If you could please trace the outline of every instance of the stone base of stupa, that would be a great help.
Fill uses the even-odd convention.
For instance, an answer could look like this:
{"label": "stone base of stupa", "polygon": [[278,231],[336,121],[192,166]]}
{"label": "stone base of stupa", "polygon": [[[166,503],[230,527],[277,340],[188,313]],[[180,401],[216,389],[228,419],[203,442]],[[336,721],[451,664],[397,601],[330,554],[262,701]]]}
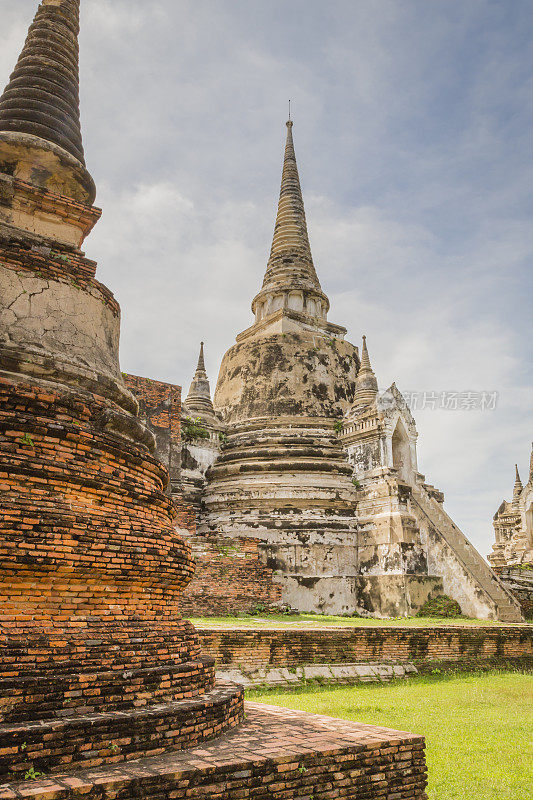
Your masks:
{"label": "stone base of stupa", "polygon": [[426,769],[423,738],[417,735],[269,706],[247,703],[245,722],[238,728],[214,740],[183,751],[57,775],[0,786],[0,800],[23,798],[34,800],[92,800],[142,798],[146,800],[205,800],[212,797],[221,800],[295,800],[345,800],[426,800]]}

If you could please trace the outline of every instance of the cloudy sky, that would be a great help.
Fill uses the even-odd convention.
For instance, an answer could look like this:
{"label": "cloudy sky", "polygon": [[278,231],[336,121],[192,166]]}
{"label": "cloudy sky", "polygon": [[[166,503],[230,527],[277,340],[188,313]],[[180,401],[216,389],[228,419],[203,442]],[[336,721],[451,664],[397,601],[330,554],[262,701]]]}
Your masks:
{"label": "cloudy sky", "polygon": [[[330,321],[346,325],[355,344],[365,332],[381,386],[396,383],[422,400],[429,392],[499,392],[496,410],[415,410],[419,431],[419,465],[428,480],[446,492],[448,510],[484,555],[492,545],[492,516],[502,499],[511,495],[516,460],[526,480],[532,433],[532,288],[533,4],[528,0],[151,0],[82,0],[82,115],[87,163],[98,186],[103,218],[86,244],[86,253],[99,261],[99,278],[113,290],[123,308],[121,359],[123,370],[185,385],[190,382],[201,338],[206,341],[208,369],[214,385],[222,353],[251,321],[250,302],[261,282],[271,241],[279,185],[288,98],[292,100],[295,140],[315,262],[322,286],[331,299]],[[7,82],[38,0],[1,0],[0,84]]]}

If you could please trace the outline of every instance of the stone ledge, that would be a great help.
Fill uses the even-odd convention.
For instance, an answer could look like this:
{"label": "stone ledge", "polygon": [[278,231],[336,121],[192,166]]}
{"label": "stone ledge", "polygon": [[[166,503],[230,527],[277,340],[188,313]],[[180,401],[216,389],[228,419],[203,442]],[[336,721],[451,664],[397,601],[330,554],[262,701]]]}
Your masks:
{"label": "stone ledge", "polygon": [[270,687],[277,686],[297,685],[306,682],[323,682],[343,684],[349,684],[363,682],[387,682],[394,679],[410,677],[418,674],[417,668],[411,663],[396,665],[373,663],[364,663],[326,664],[307,664],[292,668],[285,667],[257,669],[249,672],[240,670],[237,666],[229,667],[217,671],[217,678],[222,681],[230,681],[239,683],[248,688],[266,685]]}
{"label": "stone ledge", "polygon": [[287,800],[294,798],[325,800],[364,797],[368,800],[426,800],[426,770],[423,738],[417,735],[269,706],[246,703],[246,722],[241,727],[213,742],[184,751],[153,758],[41,780],[0,786],[0,800],[69,800],[82,797],[86,800],[104,800],[119,796],[121,800],[142,797],[146,800],[199,800],[204,797],[223,800],[252,797],[262,800]]}

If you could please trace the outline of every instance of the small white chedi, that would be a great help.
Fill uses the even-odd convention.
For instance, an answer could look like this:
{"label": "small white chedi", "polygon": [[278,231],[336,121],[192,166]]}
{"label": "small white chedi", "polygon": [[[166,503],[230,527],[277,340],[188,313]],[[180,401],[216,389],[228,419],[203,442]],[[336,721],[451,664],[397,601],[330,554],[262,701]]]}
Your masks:
{"label": "small white chedi", "polygon": [[493,552],[488,556],[489,560],[494,567],[510,567],[522,565],[533,565],[533,445],[531,457],[528,483],[523,487],[517,466],[512,502],[503,501],[494,517],[495,544],[493,546]]}

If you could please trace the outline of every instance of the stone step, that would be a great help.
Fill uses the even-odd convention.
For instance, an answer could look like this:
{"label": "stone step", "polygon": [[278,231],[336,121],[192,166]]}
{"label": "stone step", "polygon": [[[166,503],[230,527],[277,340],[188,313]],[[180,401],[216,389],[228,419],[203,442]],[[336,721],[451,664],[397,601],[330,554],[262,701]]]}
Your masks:
{"label": "stone step", "polygon": [[414,491],[413,499],[466,569],[490,598],[497,608],[499,618],[506,622],[519,622],[523,620],[519,605],[513,596],[470,543],[462,532],[442,509],[435,500],[426,496],[420,491]]}

